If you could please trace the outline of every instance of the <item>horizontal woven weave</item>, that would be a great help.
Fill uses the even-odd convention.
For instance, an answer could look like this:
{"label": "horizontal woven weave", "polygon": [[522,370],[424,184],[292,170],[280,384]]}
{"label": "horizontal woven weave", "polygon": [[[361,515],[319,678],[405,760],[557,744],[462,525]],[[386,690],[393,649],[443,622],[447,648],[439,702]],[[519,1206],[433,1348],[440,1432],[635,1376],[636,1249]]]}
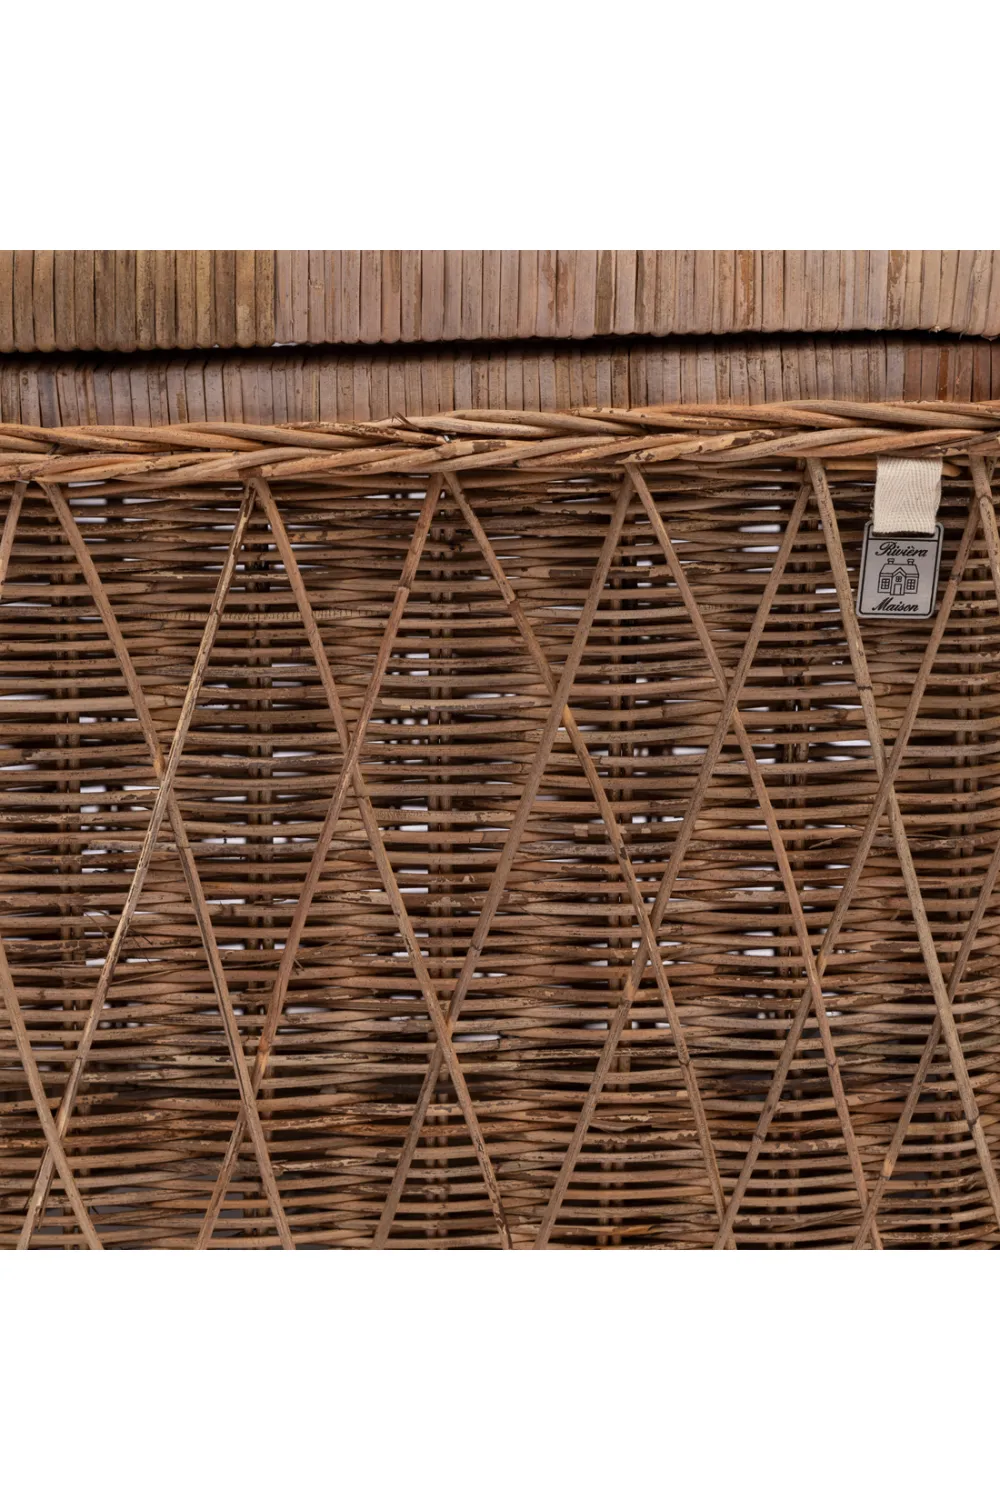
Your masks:
{"label": "horizontal woven weave", "polygon": [[[990,472],[1000,422],[993,408],[829,408],[566,414],[541,431],[515,414],[458,414],[440,429],[61,431],[1,430],[0,759],[0,1244],[59,1247],[940,1246],[1000,1245],[1000,734],[1000,553]],[[944,456],[942,583],[934,619],[856,621],[852,594],[879,452],[923,450]]]}

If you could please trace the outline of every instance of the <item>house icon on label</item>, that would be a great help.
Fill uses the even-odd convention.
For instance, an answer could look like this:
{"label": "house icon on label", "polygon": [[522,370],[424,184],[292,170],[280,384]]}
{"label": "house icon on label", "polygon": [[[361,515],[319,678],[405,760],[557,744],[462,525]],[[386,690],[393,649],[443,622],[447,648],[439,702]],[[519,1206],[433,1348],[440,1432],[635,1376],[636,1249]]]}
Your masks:
{"label": "house icon on label", "polygon": [[883,594],[898,595],[917,592],[919,581],[919,570],[915,563],[894,561],[890,559],[883,564],[878,577],[878,593]]}

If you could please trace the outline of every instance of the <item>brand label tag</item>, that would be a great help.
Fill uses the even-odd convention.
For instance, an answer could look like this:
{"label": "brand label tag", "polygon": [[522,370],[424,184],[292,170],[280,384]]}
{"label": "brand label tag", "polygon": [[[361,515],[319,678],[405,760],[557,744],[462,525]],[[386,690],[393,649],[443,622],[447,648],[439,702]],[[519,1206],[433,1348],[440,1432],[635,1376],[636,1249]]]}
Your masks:
{"label": "brand label tag", "polygon": [[887,535],[874,533],[870,522],[865,526],[856,608],[859,617],[872,617],[924,619],[934,615],[944,527],[938,523],[931,535]]}

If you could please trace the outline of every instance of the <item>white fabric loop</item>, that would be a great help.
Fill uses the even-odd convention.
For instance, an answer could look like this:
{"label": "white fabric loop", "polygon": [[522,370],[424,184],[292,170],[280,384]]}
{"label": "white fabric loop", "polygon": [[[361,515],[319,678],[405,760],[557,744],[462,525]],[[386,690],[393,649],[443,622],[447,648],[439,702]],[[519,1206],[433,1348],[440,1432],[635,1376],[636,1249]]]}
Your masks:
{"label": "white fabric loop", "polygon": [[937,512],[941,499],[942,459],[903,459],[878,457],[873,512],[873,532],[879,534],[932,534],[935,529]]}

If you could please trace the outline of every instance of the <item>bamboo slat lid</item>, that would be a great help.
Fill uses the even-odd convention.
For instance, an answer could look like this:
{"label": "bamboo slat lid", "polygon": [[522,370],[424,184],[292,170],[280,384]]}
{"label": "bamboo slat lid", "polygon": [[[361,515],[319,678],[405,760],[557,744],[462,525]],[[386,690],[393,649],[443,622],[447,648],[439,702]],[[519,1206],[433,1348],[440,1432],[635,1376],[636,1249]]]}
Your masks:
{"label": "bamboo slat lid", "polygon": [[307,422],[363,422],[396,416],[417,417],[466,408],[552,412],[578,407],[644,408],[664,403],[710,403],[744,405],[812,399],[975,402],[1000,398],[1000,341],[921,334],[837,334],[754,337],[564,341],[337,347],[164,352],[138,356],[97,354],[0,356],[0,421],[47,427],[86,425],[150,426],[188,421]]}
{"label": "bamboo slat lid", "polygon": [[993,337],[1000,333],[1000,252],[989,250],[763,250],[667,251],[616,250],[97,251],[0,250],[0,352],[241,348],[294,344],[376,344],[616,337],[921,330]]}

